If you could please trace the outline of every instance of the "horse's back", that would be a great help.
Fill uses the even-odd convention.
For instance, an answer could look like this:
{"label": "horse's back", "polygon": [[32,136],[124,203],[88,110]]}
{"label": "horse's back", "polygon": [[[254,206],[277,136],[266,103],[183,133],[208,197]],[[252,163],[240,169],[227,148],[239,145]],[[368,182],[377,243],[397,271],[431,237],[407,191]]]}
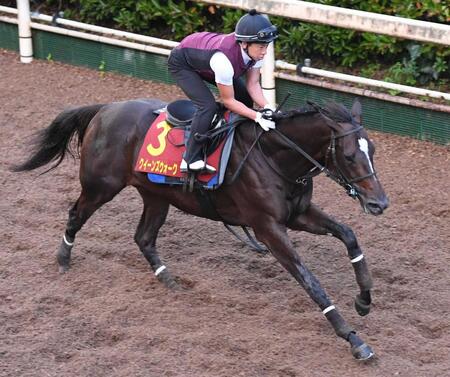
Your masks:
{"label": "horse's back", "polygon": [[[81,151],[81,178],[90,179],[88,177],[108,175],[114,170],[119,171],[128,176],[146,132],[156,117],[154,111],[165,106],[165,102],[155,99],[138,99],[127,101],[110,103],[102,107],[91,122],[84,138]],[[118,178],[125,176],[118,174]]]}
{"label": "horse's back", "polygon": [[118,146],[135,138],[143,138],[150,125],[157,116],[154,112],[158,109],[162,108],[167,104],[157,99],[138,99],[119,102],[114,102],[104,105],[98,113],[92,119],[83,142],[83,147],[93,144],[112,144]]}
{"label": "horse's back", "polygon": [[114,102],[104,106],[98,114],[98,119],[93,119],[93,123],[98,123],[100,127],[105,128],[110,132],[116,127],[120,132],[131,126],[137,126],[141,130],[147,130],[151,122],[156,116],[153,111],[162,108],[167,104],[157,99],[137,99],[133,100],[118,102]]}

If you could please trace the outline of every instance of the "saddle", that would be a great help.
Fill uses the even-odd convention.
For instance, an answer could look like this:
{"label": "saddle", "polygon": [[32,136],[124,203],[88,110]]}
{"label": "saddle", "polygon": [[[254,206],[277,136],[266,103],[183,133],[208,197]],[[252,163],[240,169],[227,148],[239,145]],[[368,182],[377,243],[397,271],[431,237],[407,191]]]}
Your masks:
{"label": "saddle", "polygon": [[154,111],[158,116],[150,126],[136,161],[135,170],[147,173],[149,180],[154,183],[174,185],[181,184],[186,186],[187,180],[191,190],[195,186],[211,190],[218,188],[223,182],[226,168],[231,151],[231,147],[235,129],[230,125],[233,117],[220,103],[217,107],[218,111],[207,134],[203,135],[196,134],[195,137],[204,142],[208,164],[215,167],[217,171],[213,173],[201,172],[194,175],[180,172],[180,164],[185,148],[185,143],[189,136],[191,122],[196,110],[194,104],[189,100],[177,100],[170,103],[165,107]]}
{"label": "saddle", "polygon": [[[207,157],[216,150],[221,142],[226,136],[226,132],[220,132],[224,130],[219,128],[228,123],[230,114],[224,106],[220,102],[216,102],[217,110],[209,128],[210,131],[205,135],[198,134],[194,136],[197,140],[205,142],[205,153]],[[185,131],[185,143],[189,137],[191,124],[196,110],[195,106],[191,100],[183,99],[181,100],[176,100],[168,104],[165,109],[167,115],[166,120],[172,127],[183,128]]]}
{"label": "saddle", "polygon": [[[190,125],[196,110],[194,105],[191,100],[183,99],[174,101],[168,104],[165,109],[167,116],[166,121],[170,124],[175,127],[180,127],[184,128]],[[156,110],[157,114],[160,110]]]}

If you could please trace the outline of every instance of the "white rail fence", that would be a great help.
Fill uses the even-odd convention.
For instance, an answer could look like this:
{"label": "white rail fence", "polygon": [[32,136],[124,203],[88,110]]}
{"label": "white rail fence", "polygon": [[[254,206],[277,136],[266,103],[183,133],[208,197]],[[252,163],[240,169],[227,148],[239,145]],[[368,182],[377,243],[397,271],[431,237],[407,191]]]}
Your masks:
{"label": "white rail fence", "polygon": [[252,9],[256,9],[261,13],[310,22],[335,26],[350,29],[388,35],[401,38],[446,45],[450,46],[450,25],[441,24],[422,21],[405,18],[349,9],[326,5],[294,0],[196,0],[196,1],[246,10]]}
{"label": "white rail fence", "polygon": [[[30,16],[28,0],[17,0],[18,9],[0,6],[0,12],[15,15],[16,17],[0,16],[0,21],[19,25],[19,40],[21,61],[25,63],[31,62],[32,56],[31,29],[43,30],[54,33],[130,48],[167,56],[172,48],[178,45],[178,42],[161,39],[78,22],[34,13]],[[311,75],[328,78],[361,85],[389,89],[412,94],[444,99],[450,102],[450,94],[446,93],[348,75],[304,66],[300,67],[275,59],[272,46],[266,59],[262,74],[262,84],[266,95],[271,102],[275,103],[275,77],[307,84],[385,100],[415,106],[446,112],[450,112],[450,106],[429,103],[419,100],[393,96],[368,90],[330,83],[311,78]],[[230,0],[216,1],[205,1],[205,2],[242,8],[254,7],[260,11],[279,15],[288,9],[292,11],[298,6],[315,6],[320,4],[315,4],[289,0],[275,1]],[[436,31],[436,35],[442,32],[442,28],[433,29],[435,25],[445,26],[444,31],[444,39],[448,41],[450,34],[450,26],[431,23],[428,27]],[[308,77],[305,77],[274,70],[276,67],[280,70],[295,71],[299,70]],[[328,13],[330,19],[339,18],[339,12],[350,11],[339,7],[337,13]],[[271,3],[276,3],[278,9],[266,9]],[[70,27],[70,29],[49,25],[49,23]],[[291,13],[289,17],[298,18],[295,13]],[[395,17],[401,24],[404,19]],[[368,27],[365,31],[375,31]],[[312,16],[307,20],[312,20],[316,16]],[[301,17],[306,20],[306,15]],[[323,11],[322,6],[318,10]],[[327,12],[333,11],[327,8]],[[279,8],[284,11],[278,12]],[[328,24],[333,24],[331,20]]]}

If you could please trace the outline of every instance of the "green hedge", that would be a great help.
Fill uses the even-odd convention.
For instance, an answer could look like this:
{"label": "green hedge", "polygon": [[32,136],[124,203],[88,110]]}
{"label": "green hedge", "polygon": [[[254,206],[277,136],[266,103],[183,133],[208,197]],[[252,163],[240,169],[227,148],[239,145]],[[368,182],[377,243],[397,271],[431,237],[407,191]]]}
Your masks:
{"label": "green hedge", "polygon": [[[365,127],[379,131],[411,136],[423,140],[428,140],[445,145],[450,145],[449,114],[367,97],[362,97],[351,94],[313,86],[282,79],[276,79],[276,94],[278,104],[284,99],[288,92],[292,94],[285,104],[285,109],[294,108],[304,104],[306,100],[324,103],[331,101],[340,102],[349,107],[357,96],[362,103]],[[52,60],[75,65],[90,67],[99,71],[99,77],[103,77],[105,71],[111,71],[144,79],[169,83],[173,83],[167,69],[167,57],[145,52],[57,34],[33,29],[33,46],[35,58]],[[18,50],[18,40],[17,25],[0,22],[0,48]],[[157,97],[159,93],[148,93],[152,97]]]}
{"label": "green hedge", "polygon": [[[280,17],[271,17],[272,22],[276,24],[280,31],[280,37],[276,44],[277,57],[293,63],[302,62],[304,58],[311,58],[314,66],[353,73],[368,77],[410,85],[428,85],[431,89],[448,91],[450,72],[450,49],[446,46],[441,46],[397,39],[388,36],[302,22]],[[57,0],[39,1],[35,0],[31,5],[33,10],[39,9],[41,13],[52,13],[58,10],[64,11],[64,17],[90,23],[173,40],[181,40],[186,35],[196,31],[205,30],[223,32],[231,32],[238,19],[243,15],[243,11],[183,0]],[[450,6],[447,0],[430,0],[420,1],[412,0],[319,0],[313,2],[341,7],[435,22],[446,23],[450,21]],[[15,6],[15,1],[0,0],[1,5]]]}

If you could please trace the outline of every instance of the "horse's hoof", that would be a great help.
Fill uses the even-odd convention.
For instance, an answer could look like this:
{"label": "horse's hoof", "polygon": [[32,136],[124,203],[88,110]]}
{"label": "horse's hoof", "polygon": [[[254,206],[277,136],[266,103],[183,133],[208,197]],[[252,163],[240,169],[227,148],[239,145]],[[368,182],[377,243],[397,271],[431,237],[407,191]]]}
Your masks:
{"label": "horse's hoof", "polygon": [[69,269],[70,265],[71,257],[71,247],[69,247],[63,243],[60,247],[56,255],[57,262],[60,267],[60,272],[65,272]]}
{"label": "horse's hoof", "polygon": [[165,286],[169,289],[173,291],[180,291],[182,290],[182,286],[181,286],[174,280],[168,281],[170,282],[165,283]]}
{"label": "horse's hoof", "polygon": [[357,312],[360,316],[366,316],[370,311],[370,304],[365,304],[361,298],[359,294],[358,294],[355,299],[355,308]]}
{"label": "horse's hoof", "polygon": [[355,359],[360,360],[362,361],[371,359],[374,355],[374,351],[366,343],[360,344],[362,345],[352,347],[351,350],[352,354]]}
{"label": "horse's hoof", "polygon": [[253,248],[253,250],[257,253],[261,255],[265,255],[264,256],[269,254],[270,253],[268,249],[263,247],[259,247],[261,248]]}
{"label": "horse's hoof", "polygon": [[163,283],[165,287],[172,290],[176,290],[180,288],[179,285],[167,270],[167,269],[163,271],[157,276],[157,277],[160,282]]}
{"label": "horse's hoof", "polygon": [[70,268],[70,265],[59,265],[59,273],[63,274],[67,272]]}

